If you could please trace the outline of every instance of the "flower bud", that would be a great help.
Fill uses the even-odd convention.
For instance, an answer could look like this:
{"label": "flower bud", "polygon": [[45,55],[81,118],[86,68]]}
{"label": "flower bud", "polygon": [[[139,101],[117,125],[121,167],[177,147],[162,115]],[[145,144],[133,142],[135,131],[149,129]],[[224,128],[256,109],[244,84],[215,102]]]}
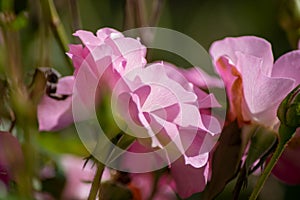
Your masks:
{"label": "flower bud", "polygon": [[283,124],[288,127],[292,128],[296,130],[299,126],[300,128],[300,85],[298,85],[294,90],[287,95],[287,96],[282,102],[279,107],[277,115],[282,124]]}

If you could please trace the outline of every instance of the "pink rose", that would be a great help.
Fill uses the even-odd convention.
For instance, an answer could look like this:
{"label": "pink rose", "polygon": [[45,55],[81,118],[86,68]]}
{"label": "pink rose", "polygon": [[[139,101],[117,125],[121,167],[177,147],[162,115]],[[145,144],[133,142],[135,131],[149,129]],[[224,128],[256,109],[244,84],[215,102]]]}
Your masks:
{"label": "pink rose", "polygon": [[[267,126],[276,130],[279,125],[279,121],[277,117],[277,110],[279,105],[288,93],[300,83],[300,50],[292,51],[283,55],[273,64],[273,58],[271,46],[268,42],[263,39],[252,36],[243,36],[245,37],[229,38],[212,43],[210,50],[214,63],[225,83],[230,105],[230,117],[232,121],[235,117],[241,122],[255,122]],[[273,174],[283,181],[292,184],[300,184],[300,176],[297,176],[300,169],[299,150],[299,133],[297,133],[288,146],[273,170]]]}
{"label": "pink rose", "polygon": [[[221,131],[220,123],[216,118],[211,115],[210,109],[219,105],[214,96],[203,91],[186,79],[185,73],[174,66],[167,63],[161,62],[148,65],[144,68],[137,69],[127,74],[117,83],[113,93],[113,107],[114,113],[117,113],[120,126],[124,125],[123,130],[127,130],[126,132],[138,138],[139,143],[134,143],[129,150],[138,153],[144,153],[146,147],[146,152],[150,152],[156,149],[164,149],[167,155],[157,154],[156,161],[145,156],[144,161],[136,161],[128,157],[125,162],[128,169],[138,169],[137,164],[141,167],[157,166],[162,163],[168,163],[170,168],[171,173],[176,183],[174,187],[181,197],[185,198],[197,192],[203,191],[207,182],[209,169],[208,162],[209,154],[216,142]],[[169,143],[173,143],[172,148],[168,147]]]}
{"label": "pink rose", "polygon": [[89,163],[83,168],[85,162],[82,158],[74,156],[69,155],[65,155],[61,157],[61,164],[66,176],[66,183],[63,190],[62,199],[73,199],[82,200],[87,199],[91,187],[91,183],[93,180],[96,168],[93,168],[93,166],[91,162],[87,162]]}
{"label": "pink rose", "polygon": [[[276,115],[277,109],[284,97],[296,86],[295,73],[297,70],[296,66],[288,66],[288,62],[294,62],[293,58],[288,53],[281,58],[280,57],[274,65],[271,45],[263,39],[252,36],[243,36],[245,37],[229,38],[214,42],[211,47],[210,50],[216,69],[224,80],[230,105],[230,115],[231,119],[238,118],[239,121],[244,122],[250,121],[260,123],[273,128],[278,122]],[[294,74],[293,77],[289,75]]]}

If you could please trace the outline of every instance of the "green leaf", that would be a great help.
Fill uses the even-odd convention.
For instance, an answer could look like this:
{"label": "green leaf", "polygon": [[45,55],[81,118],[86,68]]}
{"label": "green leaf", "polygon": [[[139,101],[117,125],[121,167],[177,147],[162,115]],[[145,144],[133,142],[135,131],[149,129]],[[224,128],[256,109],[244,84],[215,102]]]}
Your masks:
{"label": "green leaf", "polygon": [[103,91],[102,90],[100,103],[97,107],[96,105],[96,110],[97,118],[99,122],[102,129],[106,135],[109,139],[112,139],[117,136],[120,132],[121,131],[117,124],[116,124],[113,113],[112,114],[111,103],[111,95],[107,92]]}
{"label": "green leaf", "polygon": [[[250,125],[245,125],[242,130],[243,134],[250,138],[246,141],[250,141],[250,144],[244,166],[243,166],[239,173],[239,176],[236,183],[234,191],[234,199],[238,199],[240,192],[242,188],[247,186],[248,180],[248,176],[260,166],[262,165],[267,157],[272,151],[277,141],[277,133],[272,130],[257,124],[252,124]],[[258,160],[260,162],[255,165]]]}
{"label": "green leaf", "polygon": [[270,153],[277,141],[277,135],[275,131],[259,125],[255,125],[253,128],[253,134],[251,138],[251,143],[248,151],[247,158],[245,164],[247,171],[251,170],[254,164],[258,159],[262,159],[267,157]]}
{"label": "green leaf", "polygon": [[235,178],[239,169],[244,148],[241,135],[241,130],[238,126],[237,122],[234,121],[223,129],[219,141],[219,143],[213,155],[212,162],[212,174],[211,179],[204,193],[204,199],[207,200],[214,199],[217,195],[223,191],[228,182]]}
{"label": "green leaf", "polygon": [[75,131],[74,132],[70,132],[56,133],[51,132],[41,133],[38,138],[38,142],[41,148],[45,150],[49,153],[56,154],[72,154],[77,155],[82,157],[86,157],[90,154],[88,152],[80,140],[78,136]]}

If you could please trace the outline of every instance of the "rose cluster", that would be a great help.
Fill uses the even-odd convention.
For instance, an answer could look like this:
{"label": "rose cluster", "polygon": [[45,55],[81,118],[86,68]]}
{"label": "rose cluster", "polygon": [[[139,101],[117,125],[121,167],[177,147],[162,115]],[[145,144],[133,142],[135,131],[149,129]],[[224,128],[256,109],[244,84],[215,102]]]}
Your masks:
{"label": "rose cluster", "polygon": [[[125,155],[117,166],[126,169],[126,173],[106,166],[101,178],[102,192],[112,198],[115,194],[113,188],[117,187],[121,195],[129,195],[131,199],[177,199],[177,194],[182,198],[187,198],[196,193],[204,191],[214,176],[214,161],[219,158],[213,156],[222,145],[220,137],[230,124],[236,123],[241,134],[247,132],[252,125],[274,133],[277,140],[281,123],[277,116],[278,108],[287,95],[300,84],[300,50],[294,50],[283,55],[274,62],[271,45],[266,40],[253,36],[247,36],[223,39],[212,44],[209,51],[214,68],[220,78],[212,77],[197,67],[185,69],[164,61],[148,62],[146,58],[147,50],[139,38],[126,37],[119,31],[109,28],[101,28],[95,34],[80,29],[73,34],[80,39],[82,44],[70,45],[67,54],[74,64],[74,75],[59,77],[53,93],[45,93],[39,102],[37,112],[40,131],[57,131],[75,123],[83,123],[90,117],[85,113],[96,112],[106,137],[125,151],[140,155],[141,159],[136,160]],[[84,162],[74,156],[61,156],[60,162],[66,175],[66,183],[62,194],[64,199],[87,199],[94,175],[98,174],[89,161],[87,166],[83,169]],[[272,172],[278,179],[289,184],[300,184],[300,160],[298,154],[300,150],[299,140],[300,128],[295,127],[296,132],[275,166]],[[15,159],[8,157],[8,152],[0,152],[0,187],[8,188],[10,180],[16,180],[20,162],[24,162],[23,158]],[[246,141],[245,148],[238,149],[240,168],[247,167],[247,157],[251,155],[251,139],[252,135]],[[19,145],[13,136],[0,132],[0,143],[18,146],[16,155],[21,155]],[[228,103],[220,102],[210,89],[225,89]],[[80,98],[82,112],[80,116],[75,116],[76,105],[73,98]],[[263,155],[258,155],[250,165],[268,163]],[[51,170],[44,168],[40,176],[46,178],[53,174]],[[215,110],[227,110],[226,120],[221,118]],[[95,140],[91,141],[96,149],[99,141],[96,133]],[[108,158],[112,152],[102,151],[104,157]],[[97,158],[94,153],[90,152],[92,157]],[[222,152],[226,158],[227,152]]]}

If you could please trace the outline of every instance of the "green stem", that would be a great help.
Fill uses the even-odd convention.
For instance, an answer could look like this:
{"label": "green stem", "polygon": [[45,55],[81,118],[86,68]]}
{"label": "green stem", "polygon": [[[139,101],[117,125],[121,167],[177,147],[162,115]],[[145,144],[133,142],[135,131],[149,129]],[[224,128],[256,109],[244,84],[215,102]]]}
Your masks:
{"label": "green stem", "polygon": [[41,11],[40,18],[40,22],[41,24],[39,30],[40,38],[38,52],[40,56],[39,55],[38,63],[38,67],[50,66],[49,58],[50,52],[49,54],[50,47],[49,49],[50,44],[49,37],[50,29],[48,25],[50,22],[50,14],[47,13],[47,14],[43,12],[43,14]]}
{"label": "green stem", "polygon": [[69,68],[73,71],[73,69],[71,61],[67,55],[65,53],[66,52],[68,51],[68,45],[69,43],[65,29],[61,21],[54,4],[53,0],[42,0],[41,2],[43,11],[45,11],[42,13],[49,13],[50,17],[51,27],[54,34],[64,54],[64,57],[67,63]]}
{"label": "green stem", "polygon": [[281,143],[279,143],[271,159],[267,165],[263,173],[260,177],[257,183],[256,184],[254,189],[251,195],[249,200],[253,200],[257,199],[257,198],[265,183],[265,182],[269,176],[273,168],[277,162],[283,152],[285,148],[285,144]]}
{"label": "green stem", "polygon": [[10,92],[10,96],[11,104],[19,125],[23,131],[24,140],[23,143],[23,150],[24,156],[25,166],[21,168],[20,174],[17,175],[16,180],[18,188],[19,195],[24,199],[31,199],[33,195],[33,186],[32,188],[33,177],[35,173],[35,147],[33,146],[34,136],[31,129],[35,121],[35,115],[33,112],[33,107],[29,99],[28,92],[23,80],[22,71],[21,58],[20,54],[19,33],[13,30],[3,29],[2,31],[3,39],[6,51],[7,64],[6,64],[4,69],[6,74],[9,86]]}
{"label": "green stem", "polygon": [[145,8],[145,4],[144,0],[137,0],[135,1],[136,7],[136,18],[137,26],[139,27],[143,27],[148,26],[147,19],[147,13]]}
{"label": "green stem", "polygon": [[279,134],[280,136],[279,143],[274,153],[271,158],[271,159],[264,170],[262,174],[259,178],[249,199],[250,200],[256,200],[266,181],[275,165],[285,149],[288,143],[293,136],[295,132],[295,130],[282,124],[281,124],[279,128]]}
{"label": "green stem", "polygon": [[80,29],[82,25],[81,26],[81,22],[80,15],[78,5],[78,0],[69,0],[70,9],[71,13],[72,29],[74,32],[79,29]]}
{"label": "green stem", "polygon": [[153,4],[151,16],[148,23],[150,27],[151,26],[157,26],[161,13],[163,5],[163,0],[156,0],[152,2],[154,3]]}
{"label": "green stem", "polygon": [[124,19],[123,26],[123,30],[126,30],[131,29],[135,27],[135,11],[134,6],[135,8],[135,2],[132,0],[126,0],[125,8],[124,13]]}
{"label": "green stem", "polygon": [[99,163],[101,162],[97,163],[97,170],[93,180],[90,192],[88,198],[88,200],[94,200],[98,197],[97,196],[99,190],[99,196],[98,194],[99,200],[103,200],[103,196],[101,194],[101,179],[104,169],[105,166],[101,163]]}

